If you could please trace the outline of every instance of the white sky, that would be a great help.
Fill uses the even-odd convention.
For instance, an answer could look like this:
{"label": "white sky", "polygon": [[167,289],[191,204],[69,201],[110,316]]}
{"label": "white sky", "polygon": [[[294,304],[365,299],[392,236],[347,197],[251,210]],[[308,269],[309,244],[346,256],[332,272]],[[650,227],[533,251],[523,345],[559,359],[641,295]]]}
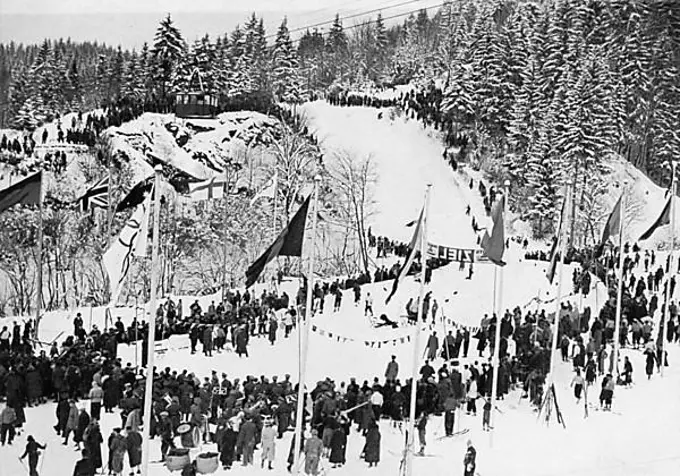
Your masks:
{"label": "white sky", "polygon": [[[121,45],[125,48],[140,48],[144,42],[151,41],[158,23],[166,13],[172,14],[173,19],[187,41],[191,42],[207,33],[212,37],[231,31],[237,24],[243,24],[253,12],[264,19],[267,33],[275,32],[283,17],[287,17],[289,28],[294,29],[331,21],[337,12],[345,20],[343,25],[348,26],[376,16],[380,9],[388,25],[403,20],[403,16],[391,21],[390,16],[402,14],[422,8],[440,5],[444,0],[0,0],[0,43],[13,42],[30,44],[39,43],[44,39],[70,38],[74,41],[99,41],[113,46]],[[431,9],[430,16],[437,10]]]}
{"label": "white sky", "polygon": [[[318,11],[343,9],[350,6],[364,10],[401,3],[405,0],[246,0],[110,0],[0,0],[0,14],[58,14],[119,13],[180,12],[200,12],[219,11],[223,12],[262,11]],[[432,4],[432,1],[422,0],[422,4]],[[418,4],[414,2],[413,7],[418,8]]]}

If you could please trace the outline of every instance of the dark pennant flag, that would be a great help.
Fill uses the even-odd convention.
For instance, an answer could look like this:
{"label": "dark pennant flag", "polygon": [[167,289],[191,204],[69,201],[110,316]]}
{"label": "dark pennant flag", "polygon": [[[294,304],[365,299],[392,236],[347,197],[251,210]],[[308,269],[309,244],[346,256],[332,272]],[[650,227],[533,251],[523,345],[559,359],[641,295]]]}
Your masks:
{"label": "dark pennant flag", "polygon": [[36,205],[40,203],[41,198],[42,172],[37,173],[20,181],[3,190],[0,190],[0,213],[18,204],[25,205]]}
{"label": "dark pennant flag", "polygon": [[311,197],[311,194],[303,203],[284,230],[279,235],[275,241],[246,271],[246,288],[252,286],[258,279],[267,264],[277,256],[301,256],[308,209]]}
{"label": "dark pennant flag", "polygon": [[671,201],[673,198],[672,194],[668,199],[660,215],[650,228],[640,237],[639,241],[648,240],[658,228],[665,225],[670,224],[670,217]]}

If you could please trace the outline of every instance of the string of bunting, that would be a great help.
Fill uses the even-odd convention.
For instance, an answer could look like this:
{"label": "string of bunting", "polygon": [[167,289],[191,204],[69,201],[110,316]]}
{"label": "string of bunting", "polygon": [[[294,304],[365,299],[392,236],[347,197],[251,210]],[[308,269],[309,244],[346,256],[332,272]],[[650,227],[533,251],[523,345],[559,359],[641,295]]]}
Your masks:
{"label": "string of bunting", "polygon": [[385,340],[363,340],[342,336],[337,334],[317,327],[316,325],[312,325],[311,328],[312,332],[319,334],[337,342],[343,343],[350,342],[363,342],[366,347],[375,348],[380,348],[383,346],[402,344],[409,343],[411,342],[411,336],[408,336]]}

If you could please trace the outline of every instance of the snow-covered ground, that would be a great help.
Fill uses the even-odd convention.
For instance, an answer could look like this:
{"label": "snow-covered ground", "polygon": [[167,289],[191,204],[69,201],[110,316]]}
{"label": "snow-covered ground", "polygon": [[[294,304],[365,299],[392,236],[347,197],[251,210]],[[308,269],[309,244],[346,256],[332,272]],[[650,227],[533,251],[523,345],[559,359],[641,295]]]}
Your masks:
{"label": "snow-covered ground", "polygon": [[[612,414],[591,410],[585,419],[583,405],[576,405],[570,389],[571,364],[558,363],[556,383],[559,401],[566,423],[566,430],[553,422],[546,427],[516,390],[500,403],[492,434],[481,432],[481,417],[459,415],[457,426],[471,429],[469,436],[478,450],[478,473],[484,476],[502,475],[543,476],[579,475],[606,476],[665,476],[679,473],[680,465],[680,396],[680,347],[668,348],[670,365],[663,377],[656,374],[648,381],[644,376],[644,359],[640,351],[624,350],[633,363],[635,385],[630,389],[617,388]],[[466,179],[454,174],[441,158],[442,145],[415,121],[378,119],[375,108],[335,108],[320,101],[304,106],[312,124],[328,153],[339,147],[373,155],[379,175],[376,194],[378,212],[373,223],[373,232],[407,241],[413,231],[404,225],[418,216],[427,182],[432,184],[430,241],[447,246],[476,248],[476,239],[464,210],[468,203],[477,217],[484,215],[478,193],[468,188]],[[339,314],[328,310],[313,319],[314,332],[310,334],[308,387],[327,375],[340,382],[355,376],[359,382],[383,375],[389,355],[396,355],[401,367],[400,378],[407,378],[412,351],[412,327],[373,329],[363,314],[363,306],[355,307],[348,291]],[[249,348],[250,357],[241,359],[228,352],[208,357],[187,354],[188,337],[172,337],[156,365],[190,370],[202,378],[214,370],[234,377],[289,374],[297,380],[297,332],[285,340],[280,332],[279,341],[273,348],[263,339],[254,339]],[[478,263],[471,281],[454,263],[433,273],[431,289],[445,319],[434,327],[440,336],[450,329],[450,320],[468,326],[477,326],[484,314],[493,312],[494,266]],[[545,278],[546,263],[524,260],[522,249],[512,243],[503,273],[502,308],[525,307],[535,296],[547,301],[556,293]],[[428,453],[433,457],[415,459],[414,476],[462,474],[462,461],[467,437],[437,440],[443,433],[442,417],[435,417],[428,425]],[[41,476],[69,474],[78,454],[63,445],[49,427],[55,421],[53,404],[27,409],[27,431],[48,444]],[[328,471],[339,476],[371,473],[393,475],[398,473],[403,434],[383,421],[381,462],[378,468],[369,470],[359,458],[364,439],[355,432],[349,437],[346,467]],[[361,292],[374,295],[376,315],[384,312],[394,319],[404,314],[404,304],[419,288],[411,277],[404,282],[394,300],[385,308],[383,302],[391,283],[369,284]],[[641,230],[651,223],[663,202],[663,191],[625,166],[614,173],[635,177],[634,192],[648,201],[638,212]],[[45,317],[41,330],[42,341],[50,341],[63,330],[69,332],[73,313],[55,313]],[[0,476],[21,474],[25,472],[16,458],[22,449],[18,444],[0,449]],[[276,469],[267,474],[284,475],[291,433],[277,443]],[[606,298],[602,285],[582,303],[571,297],[573,304],[590,305],[596,313]],[[234,467],[229,475],[261,474],[258,451],[255,468]],[[105,415],[103,423],[104,438],[120,423],[117,416]],[[124,361],[134,361],[135,347],[121,346],[119,352]],[[117,308],[112,313],[127,322],[134,316],[135,310]],[[571,270],[564,269],[564,293],[571,291]],[[103,310],[93,310],[93,322],[103,326]],[[168,473],[162,466],[156,464],[149,473],[154,476]],[[597,404],[598,386],[589,390],[589,402]],[[159,457],[159,441],[152,442],[152,460]],[[470,348],[470,360],[483,360],[475,355],[473,339]],[[296,283],[287,282],[284,287],[291,296]],[[215,297],[207,296],[198,299],[204,307]],[[86,328],[89,324],[89,310],[82,310]],[[187,308],[194,299],[184,295],[183,304]],[[553,302],[545,310],[554,311]],[[437,369],[443,361],[434,362]]]}

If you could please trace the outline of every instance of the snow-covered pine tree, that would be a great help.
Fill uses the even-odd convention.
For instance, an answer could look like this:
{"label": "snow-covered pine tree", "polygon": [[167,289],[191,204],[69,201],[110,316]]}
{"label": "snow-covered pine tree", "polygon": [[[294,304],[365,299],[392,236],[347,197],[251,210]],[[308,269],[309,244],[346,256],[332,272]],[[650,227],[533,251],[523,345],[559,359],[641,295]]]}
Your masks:
{"label": "snow-covered pine tree", "polygon": [[163,99],[170,93],[170,85],[172,84],[176,72],[186,51],[186,44],[180,32],[174,25],[169,13],[160,23],[155,35],[152,52],[155,66],[153,75],[156,85],[159,89],[159,93]]}
{"label": "snow-covered pine tree", "polygon": [[333,79],[340,82],[344,82],[344,77],[349,71],[349,67],[348,63],[349,57],[349,42],[346,34],[344,30],[342,22],[338,14],[336,14],[328,35],[326,45],[327,49],[327,53],[330,57],[328,68]]}
{"label": "snow-covered pine tree", "polygon": [[302,81],[299,75],[297,54],[293,46],[287,24],[287,20],[285,17],[278,29],[273,51],[273,75],[272,82],[274,97],[279,101],[294,104],[302,102],[304,98],[302,87]]}

